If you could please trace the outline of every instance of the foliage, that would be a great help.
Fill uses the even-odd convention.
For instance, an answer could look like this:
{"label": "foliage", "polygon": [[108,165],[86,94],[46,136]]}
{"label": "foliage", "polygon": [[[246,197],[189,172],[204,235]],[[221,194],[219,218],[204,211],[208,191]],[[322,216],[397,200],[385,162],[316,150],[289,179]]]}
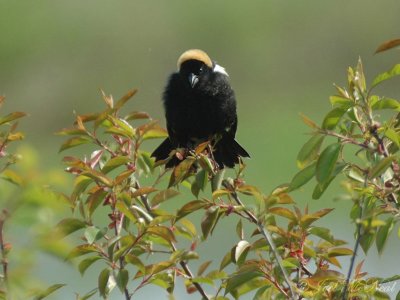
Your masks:
{"label": "foliage", "polygon": [[[90,157],[83,159],[73,156],[65,156],[66,171],[75,176],[75,183],[69,199],[74,216],[61,221],[56,228],[66,235],[79,231],[83,241],[76,246],[69,255],[68,259],[79,259],[79,270],[82,276],[93,263],[103,265],[98,277],[97,291],[105,300],[114,288],[118,288],[128,300],[139,290],[149,285],[158,285],[172,295],[178,278],[182,278],[189,294],[198,291],[204,299],[237,299],[252,291],[254,299],[329,299],[365,297],[379,299],[389,299],[379,285],[400,279],[398,275],[387,278],[370,277],[362,269],[363,261],[356,264],[354,275],[353,270],[359,244],[366,254],[374,243],[379,253],[383,253],[386,242],[398,220],[399,165],[397,153],[400,147],[399,126],[399,101],[373,94],[375,87],[400,73],[399,66],[377,76],[368,89],[361,60],[355,68],[349,68],[347,89],[336,86],[337,95],[331,96],[330,101],[333,107],[319,126],[304,115],[303,120],[312,130],[312,135],[299,152],[297,163],[300,169],[289,184],[282,185],[269,194],[244,181],[245,164],[241,163],[235,171],[233,178],[224,177],[224,172],[217,169],[209,151],[211,146],[207,143],[200,144],[184,158],[179,151],[170,153],[183,161],[175,168],[166,170],[162,167],[167,161],[156,164],[142,147],[148,139],[166,137],[166,132],[148,114],[136,111],[121,117],[121,108],[137,91],[132,91],[114,103],[112,96],[102,95],[107,107],[102,112],[76,116],[75,126],[58,132],[69,137],[59,151],[88,144],[92,148]],[[342,174],[347,198],[354,202],[350,215],[356,227],[356,241],[354,249],[350,249],[345,241],[334,237],[330,229],[318,225],[319,220],[333,211],[332,207],[316,211],[300,210],[290,193],[302,187],[314,177],[317,182],[311,197],[319,199],[334,179]],[[195,274],[189,268],[190,261],[200,259],[202,255],[195,250],[199,242],[206,243],[223,218],[236,218],[237,243],[226,249],[226,255],[216,262],[203,261]],[[189,188],[195,200],[187,201],[175,212],[168,210],[166,203],[173,197],[182,196],[181,189]],[[351,265],[347,275],[341,271],[340,256],[350,257]],[[108,209],[108,221],[105,225],[97,220],[96,215],[105,211],[101,207]],[[203,214],[201,224],[194,224],[189,217],[197,211]],[[387,120],[380,116],[382,109],[389,112]],[[79,299],[86,299],[95,294],[91,291]],[[247,224],[253,224],[252,232],[246,232]],[[210,194],[206,188],[210,184],[213,188]],[[242,203],[243,196],[247,204]]]}
{"label": "foliage", "polygon": [[[54,284],[46,288],[42,282],[32,276],[35,261],[38,255],[46,252],[61,257],[66,255],[62,250],[66,245],[59,239],[50,239],[52,230],[50,222],[54,222],[56,213],[61,210],[60,201],[60,196],[48,189],[42,187],[43,181],[47,185],[57,185],[57,173],[52,172],[52,180],[47,173],[38,174],[34,149],[24,146],[15,149],[14,144],[24,138],[24,134],[18,130],[18,120],[27,115],[22,112],[13,112],[0,117],[0,179],[0,196],[1,209],[0,218],[0,246],[1,266],[0,299],[24,299],[28,298],[41,299],[60,289],[65,284]],[[0,96],[0,107],[4,104],[5,98]],[[28,234],[18,236],[17,231],[22,231]]]}

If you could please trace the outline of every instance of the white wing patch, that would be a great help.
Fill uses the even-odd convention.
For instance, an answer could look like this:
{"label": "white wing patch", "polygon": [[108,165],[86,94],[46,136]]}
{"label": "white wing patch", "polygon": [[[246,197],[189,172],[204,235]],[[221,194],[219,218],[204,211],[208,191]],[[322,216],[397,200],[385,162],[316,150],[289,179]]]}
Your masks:
{"label": "white wing patch", "polygon": [[216,72],[223,74],[227,76],[229,76],[224,67],[221,66],[217,64],[215,64],[213,71]]}

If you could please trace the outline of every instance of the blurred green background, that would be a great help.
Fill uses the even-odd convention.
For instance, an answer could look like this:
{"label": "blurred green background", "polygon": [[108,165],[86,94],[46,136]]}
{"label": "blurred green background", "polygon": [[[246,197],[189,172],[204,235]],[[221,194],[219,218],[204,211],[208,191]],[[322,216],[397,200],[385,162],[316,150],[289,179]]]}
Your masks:
{"label": "blurred green background", "polygon": [[[133,110],[145,110],[165,124],[160,98],[168,75],[176,69],[176,60],[183,51],[190,48],[201,48],[228,71],[237,96],[239,121],[238,139],[253,156],[248,162],[246,180],[267,192],[279,184],[289,181],[297,170],[295,162],[297,153],[307,138],[308,129],[299,118],[300,111],[319,123],[330,108],[328,97],[335,92],[332,84],[346,85],[346,68],[356,64],[358,57],[362,57],[368,80],[399,61],[399,50],[374,56],[373,52],[382,41],[400,36],[400,4],[399,0],[385,1],[368,0],[312,1],[175,1],[107,1],[103,0],[69,1],[0,1],[0,94],[7,97],[2,113],[18,110],[27,112],[30,116],[21,122],[21,127],[27,136],[27,142],[33,146],[40,161],[38,168],[46,171],[63,168],[58,148],[63,139],[54,135],[57,130],[71,125],[74,117],[73,112],[84,113],[100,110],[103,105],[99,87],[118,98],[135,86],[140,92],[130,104]],[[76,270],[51,257],[44,256],[36,263],[35,276],[49,283],[66,282],[67,286],[48,299],[74,299],[74,292],[85,293],[94,286],[98,280],[89,273],[82,279]],[[349,203],[332,201],[340,189],[338,180],[320,201],[311,200],[311,186],[294,195],[300,207],[308,203],[312,210],[321,207],[334,207],[338,208],[321,224],[332,228],[337,237],[352,241],[354,228],[347,219]],[[365,265],[374,275],[390,275],[398,272],[398,263],[393,264],[392,257],[397,254],[400,244],[396,238],[389,241],[384,257],[378,257],[373,249]],[[225,221],[211,239],[216,246],[200,248],[210,256],[223,254],[227,247],[219,247],[219,243],[233,245],[236,238]],[[387,96],[399,97],[398,79],[380,88]],[[144,299],[149,296],[167,298],[162,290],[154,287],[139,293],[137,299]],[[183,287],[179,285],[175,299],[187,299]],[[112,299],[121,299],[116,290]],[[348,261],[344,259],[342,264],[346,268]],[[156,143],[148,145],[150,151]]]}

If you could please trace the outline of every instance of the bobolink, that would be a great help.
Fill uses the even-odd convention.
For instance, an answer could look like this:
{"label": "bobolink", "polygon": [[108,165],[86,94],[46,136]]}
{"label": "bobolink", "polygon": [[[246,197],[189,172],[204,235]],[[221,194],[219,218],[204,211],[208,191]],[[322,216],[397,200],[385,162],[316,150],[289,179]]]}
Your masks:
{"label": "bobolink", "polygon": [[[167,159],[172,150],[179,148],[193,149],[200,143],[210,140],[212,147],[212,156],[220,169],[227,167],[234,167],[235,163],[239,163],[239,157],[249,157],[247,151],[235,141],[237,126],[236,101],[234,92],[230,85],[228,75],[224,68],[217,64],[202,50],[193,49],[185,52],[178,58],[178,72],[173,73],[170,77],[164,92],[163,99],[168,133],[169,137],[162,142],[152,154],[156,161]],[[180,159],[174,157],[166,163],[166,167],[172,167],[180,163]]]}

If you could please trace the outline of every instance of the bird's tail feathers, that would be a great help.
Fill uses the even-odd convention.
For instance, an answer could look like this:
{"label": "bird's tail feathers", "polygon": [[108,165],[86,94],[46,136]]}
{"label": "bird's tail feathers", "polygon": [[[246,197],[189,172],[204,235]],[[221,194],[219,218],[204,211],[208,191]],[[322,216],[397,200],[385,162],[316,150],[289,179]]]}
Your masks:
{"label": "bird's tail feathers", "polygon": [[[166,138],[153,152],[150,157],[154,157],[156,162],[158,161],[167,160],[170,156],[171,153],[175,148],[172,144],[169,138]],[[165,164],[165,168],[169,168],[173,167],[177,165],[181,162],[176,156],[172,156]]]}
{"label": "bird's tail feathers", "polygon": [[222,168],[225,166],[233,168],[235,164],[239,163],[240,157],[250,157],[249,153],[231,136],[227,135],[223,135],[221,139],[216,143],[214,154],[213,152],[214,157],[220,168]]}

